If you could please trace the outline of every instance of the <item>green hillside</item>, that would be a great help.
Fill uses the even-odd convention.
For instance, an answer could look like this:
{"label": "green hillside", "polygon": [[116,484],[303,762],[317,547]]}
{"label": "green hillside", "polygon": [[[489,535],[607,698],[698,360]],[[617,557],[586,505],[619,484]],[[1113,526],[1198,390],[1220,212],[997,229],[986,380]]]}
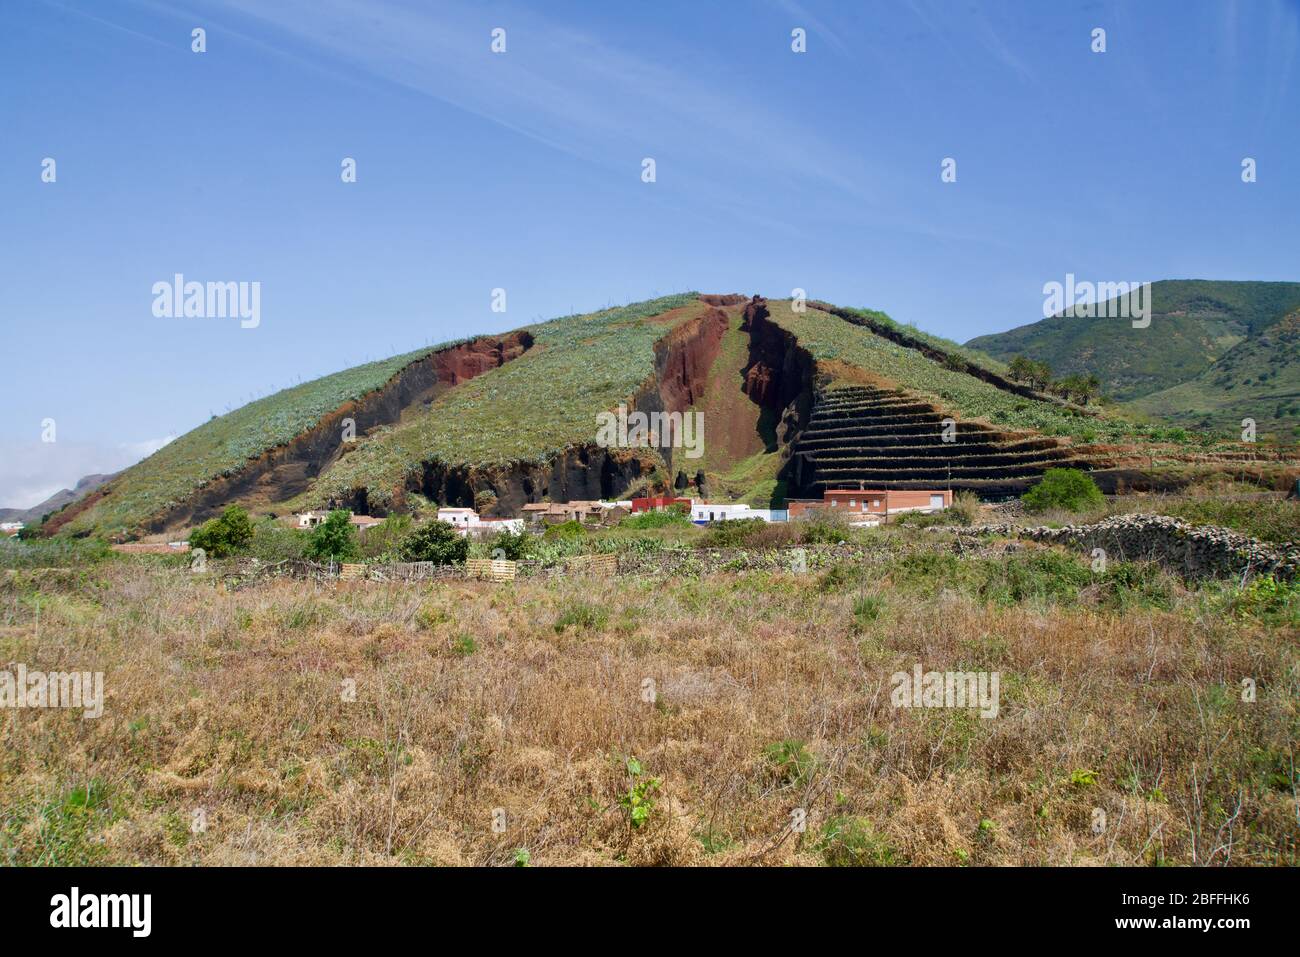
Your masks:
{"label": "green hillside", "polygon": [[[511,507],[571,488],[625,491],[639,470],[593,486],[586,451],[595,445],[595,415],[640,396],[650,410],[686,401],[708,419],[705,457],[679,466],[704,471],[710,488],[731,497],[767,501],[783,487],[797,429],[778,439],[775,426],[795,394],[827,433],[803,461],[818,463],[827,482],[848,468],[874,477],[898,468],[923,481],[934,461],[953,459],[954,449],[935,446],[941,415],[968,424],[960,456],[979,457],[959,466],[979,481],[998,482],[1013,464],[1021,480],[1054,456],[1089,461],[1079,443],[1148,441],[1157,431],[1107,409],[1090,414],[1008,383],[997,359],[895,323],[882,313],[815,304],[796,314],[790,302],[685,293],[524,327],[529,346],[498,362],[456,368],[447,352],[407,376],[398,375],[444,347],[432,347],[357,367],[287,389],[203,424],[50,519],[46,532],[133,538],[153,531],[179,533],[235,500],[261,514],[281,514],[334,502],[359,502],[379,513],[404,506],[407,493],[467,499],[486,491]],[[384,415],[346,444],[316,427],[361,398]],[[757,394],[746,386],[752,374],[787,377],[780,392]],[[455,489],[434,493],[426,484],[431,466],[436,474],[457,475]],[[575,477],[548,487],[552,467]],[[847,431],[827,424],[847,416],[856,423]],[[902,437],[888,454],[883,451],[885,435]]]}
{"label": "green hillside", "polygon": [[[1240,344],[1261,333],[1300,305],[1300,283],[1175,280],[1153,283],[1151,291],[1153,305],[1150,326],[1136,330],[1126,318],[1101,319],[1067,315],[1055,316],[1005,332],[973,338],[967,345],[1005,361],[1019,354],[1048,363],[1056,376],[1080,373],[1097,375],[1106,394],[1123,401],[1153,394],[1196,378]],[[1200,410],[1210,412],[1235,399],[1221,387],[1208,386],[1200,398]]]}
{"label": "green hillside", "polygon": [[[381,432],[343,457],[318,484],[309,499],[315,501],[344,495],[357,486],[372,489],[371,500],[383,502],[424,461],[480,466],[522,462],[538,463],[572,444],[590,443],[594,438],[595,414],[628,399],[654,372],[654,341],[706,308],[693,294],[681,294],[584,315],[571,316],[528,327],[537,345],[521,358],[462,384],[436,401],[427,414]],[[659,318],[673,310],[683,310],[667,325]]]}
{"label": "green hillside", "polygon": [[1296,311],[1231,349],[1220,359],[1191,380],[1132,401],[1131,407],[1155,418],[1193,428],[1207,430],[1237,431],[1245,418],[1254,418],[1260,438],[1269,433],[1281,439],[1300,439],[1300,311]]}
{"label": "green hillside", "polygon": [[67,523],[64,529],[74,534],[95,530],[103,532],[133,529],[152,516],[169,509],[213,479],[236,474],[249,461],[307,431],[342,404],[377,389],[404,368],[441,348],[456,344],[445,343],[355,367],[276,392],[209,421],[177,438],[106,485],[107,495]]}
{"label": "green hillside", "polygon": [[[836,378],[845,386],[861,380],[852,373],[856,369],[871,374],[875,383],[898,387],[930,400],[958,418],[979,419],[1008,428],[1036,430],[1048,435],[1075,437],[1089,441],[1104,440],[1113,441],[1145,431],[1124,418],[1104,414],[1089,416],[1051,402],[1034,400],[1005,391],[858,326],[848,324],[838,317],[809,306],[802,314],[793,311],[788,300],[770,302],[771,318],[794,335],[822,366],[840,373]],[[937,337],[925,337],[924,341],[942,349],[952,345]],[[960,354],[981,365],[978,354],[963,350]],[[882,313],[866,313],[873,318],[892,322]],[[996,363],[987,363],[996,371],[1001,371]]]}

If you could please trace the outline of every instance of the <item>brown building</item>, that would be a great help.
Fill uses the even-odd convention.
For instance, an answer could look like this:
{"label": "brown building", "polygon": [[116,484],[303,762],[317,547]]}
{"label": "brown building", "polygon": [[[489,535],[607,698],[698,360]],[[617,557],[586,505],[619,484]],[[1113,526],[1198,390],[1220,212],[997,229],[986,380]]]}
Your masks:
{"label": "brown building", "polygon": [[866,514],[886,517],[893,514],[914,511],[932,512],[944,509],[952,505],[952,490],[887,490],[858,489],[854,490],[826,490],[822,500],[793,500],[788,503],[790,520],[806,516],[810,511],[818,509],[831,509],[847,515]]}

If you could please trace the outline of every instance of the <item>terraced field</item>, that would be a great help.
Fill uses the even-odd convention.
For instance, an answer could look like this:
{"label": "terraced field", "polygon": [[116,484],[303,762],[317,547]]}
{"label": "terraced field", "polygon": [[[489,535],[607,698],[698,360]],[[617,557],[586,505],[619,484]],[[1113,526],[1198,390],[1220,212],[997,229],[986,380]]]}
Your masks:
{"label": "terraced field", "polygon": [[954,353],[949,363],[934,360],[917,349],[907,347],[810,305],[801,313],[794,312],[788,299],[768,301],[769,317],[797,337],[800,345],[809,350],[819,367],[835,378],[892,388],[900,387],[960,420],[979,419],[992,426],[1040,432],[1045,435],[1071,437],[1085,442],[1145,440],[1152,431],[1130,420],[1103,413],[1089,414],[1059,403],[1015,394],[953,367],[957,361],[973,361],[975,354]]}
{"label": "terraced field", "polygon": [[863,386],[843,385],[818,392],[808,425],[795,443],[796,485],[816,495],[829,488],[854,488],[860,484],[891,489],[947,487],[972,489],[988,494],[1018,491],[1050,467],[1090,467],[1089,459],[1054,438],[1001,430],[975,422],[956,422],[947,434],[953,439],[945,442],[944,415],[933,406],[902,390]]}

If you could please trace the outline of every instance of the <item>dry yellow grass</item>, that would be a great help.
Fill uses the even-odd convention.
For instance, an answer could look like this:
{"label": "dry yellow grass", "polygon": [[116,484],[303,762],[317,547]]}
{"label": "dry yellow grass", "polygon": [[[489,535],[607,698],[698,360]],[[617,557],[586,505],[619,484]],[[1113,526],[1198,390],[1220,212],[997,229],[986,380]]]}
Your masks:
{"label": "dry yellow grass", "polygon": [[[817,577],[748,572],[669,582],[626,578],[421,585],[271,583],[229,593],[209,579],[142,563],[105,564],[78,582],[6,583],[0,591],[0,660],[40,669],[104,671],[106,713],[95,721],[67,711],[1,711],[0,851],[14,863],[509,865],[524,848],[533,864],[818,864],[829,861],[931,865],[1298,862],[1296,794],[1268,774],[1295,754],[1297,679],[1294,632],[1209,613],[1203,595],[1181,592],[1172,610],[987,605],[957,592],[905,593],[883,579],[845,591]],[[996,670],[1002,674],[1000,715],[987,721],[968,711],[894,709],[888,676],[917,664],[929,670]],[[658,783],[647,823],[634,828],[620,799],[634,784],[626,763],[633,756]],[[877,618],[854,617],[853,604],[864,593],[881,599]],[[1247,675],[1258,683],[1256,702],[1239,701],[1238,682]],[[764,749],[795,741],[785,765]],[[790,828],[795,809],[806,811],[806,831]],[[1105,811],[1106,827],[1094,834],[1095,808]]]}

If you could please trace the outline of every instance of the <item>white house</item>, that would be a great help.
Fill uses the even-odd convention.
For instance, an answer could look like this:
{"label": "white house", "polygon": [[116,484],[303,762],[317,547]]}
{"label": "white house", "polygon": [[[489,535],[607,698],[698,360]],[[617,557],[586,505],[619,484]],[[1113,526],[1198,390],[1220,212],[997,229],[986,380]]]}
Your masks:
{"label": "white house", "polygon": [[757,518],[770,523],[774,520],[772,509],[754,508],[744,503],[717,503],[697,502],[692,505],[691,516],[695,524],[707,524],[717,521],[722,521]]}
{"label": "white house", "polygon": [[451,524],[462,536],[471,534],[480,535],[493,534],[503,531],[519,534],[524,530],[524,522],[523,518],[489,520],[481,519],[474,509],[461,507],[442,507],[438,509],[437,520]]}
{"label": "white house", "polygon": [[297,528],[312,528],[324,522],[329,513],[323,510],[314,510],[301,513],[296,514]]}
{"label": "white house", "polygon": [[459,530],[466,529],[472,524],[478,524],[480,520],[474,509],[463,507],[439,507],[437,514],[437,520],[451,524]]}

